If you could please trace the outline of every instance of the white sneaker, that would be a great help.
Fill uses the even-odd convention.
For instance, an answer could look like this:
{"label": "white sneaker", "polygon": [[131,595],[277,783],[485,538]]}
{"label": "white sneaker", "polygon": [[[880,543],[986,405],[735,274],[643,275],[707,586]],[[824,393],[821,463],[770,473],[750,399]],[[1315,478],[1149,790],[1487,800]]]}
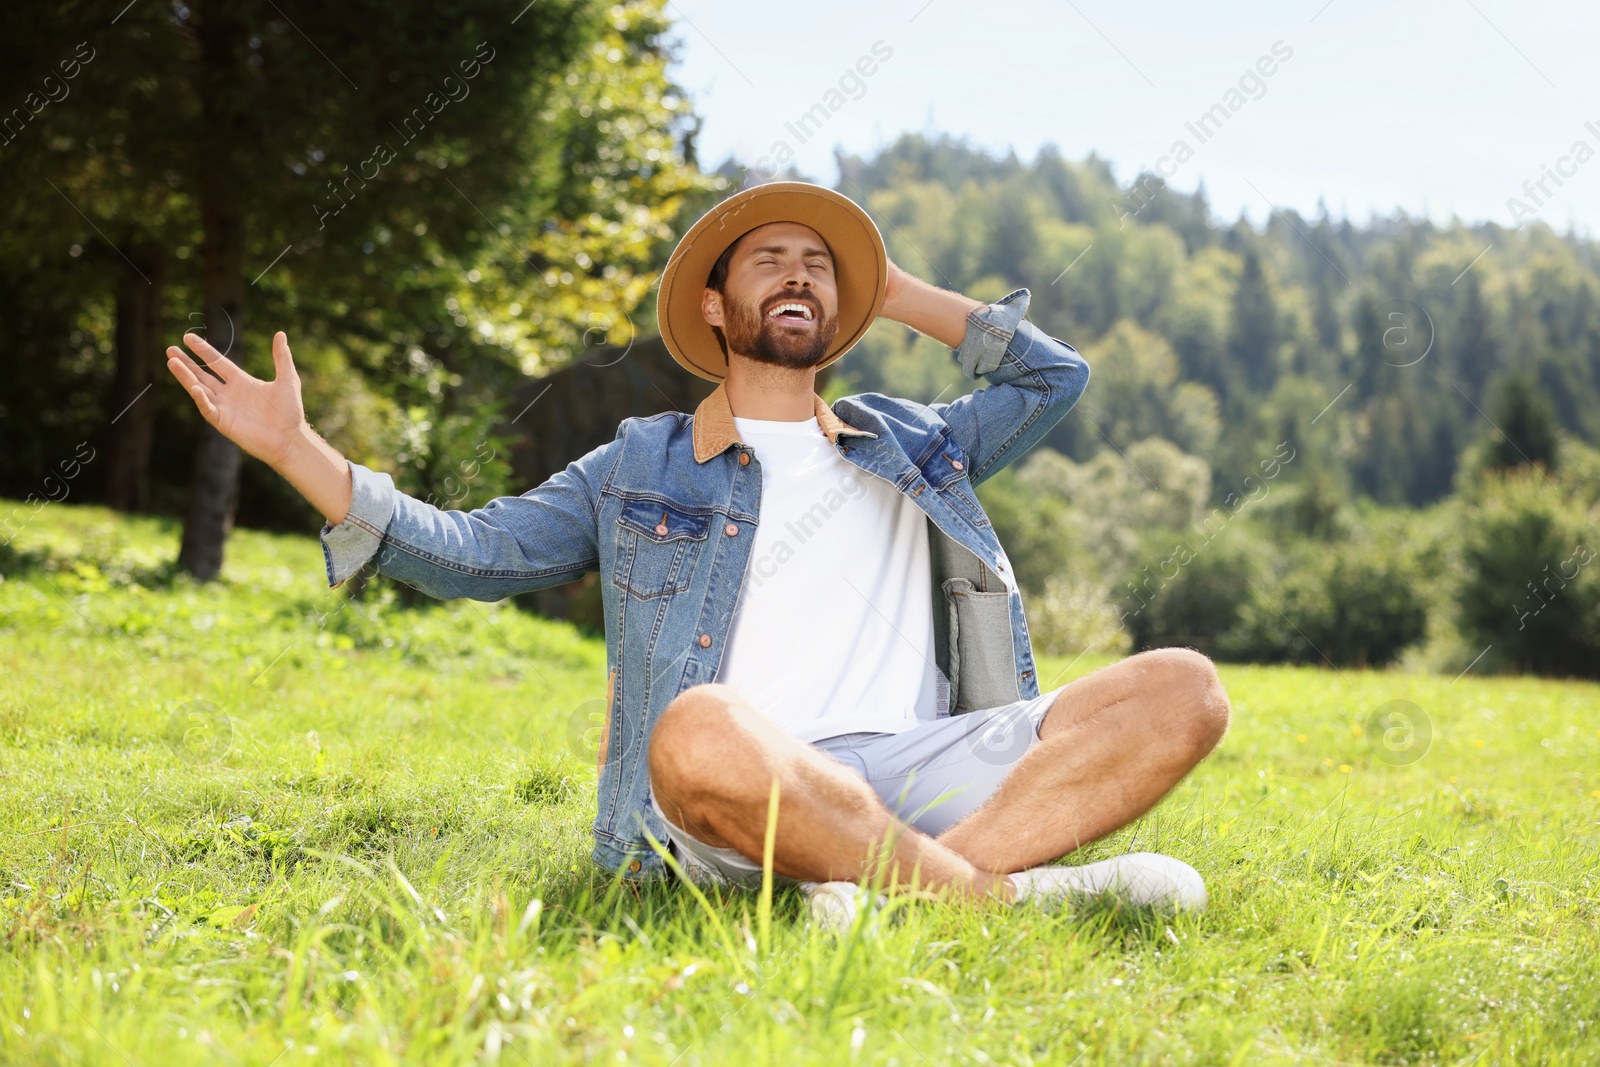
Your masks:
{"label": "white sneaker", "polygon": [[1031,900],[1042,903],[1058,902],[1073,894],[1096,895],[1109,891],[1120,893],[1128,903],[1175,910],[1202,910],[1208,899],[1203,879],[1195,869],[1182,861],[1161,854],[1142,852],[1126,854],[1079,866],[1040,866],[1009,875],[1017,890],[1017,901]]}
{"label": "white sneaker", "polygon": [[[813,882],[801,881],[800,887],[808,897],[812,918],[822,929],[835,936],[848,935],[855,925],[862,890],[856,883],[845,881]],[[880,909],[887,905],[888,899],[884,894],[878,893],[875,906]]]}

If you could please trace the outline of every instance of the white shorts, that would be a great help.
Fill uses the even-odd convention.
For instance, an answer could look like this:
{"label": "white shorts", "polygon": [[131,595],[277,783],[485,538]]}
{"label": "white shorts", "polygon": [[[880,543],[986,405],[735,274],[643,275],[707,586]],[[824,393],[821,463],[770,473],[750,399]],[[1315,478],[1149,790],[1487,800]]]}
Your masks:
{"label": "white shorts", "polygon": [[[850,733],[813,741],[811,745],[853,770],[872,787],[890,811],[922,833],[935,837],[984,804],[1019,759],[1039,740],[1039,727],[1064,685],[1033,698],[923,722],[899,733]],[[667,827],[671,853],[692,881],[744,885],[760,885],[762,866],[733,849],[717,848],[700,841],[668,819],[651,792],[651,806]],[[795,881],[775,873],[775,881]]]}

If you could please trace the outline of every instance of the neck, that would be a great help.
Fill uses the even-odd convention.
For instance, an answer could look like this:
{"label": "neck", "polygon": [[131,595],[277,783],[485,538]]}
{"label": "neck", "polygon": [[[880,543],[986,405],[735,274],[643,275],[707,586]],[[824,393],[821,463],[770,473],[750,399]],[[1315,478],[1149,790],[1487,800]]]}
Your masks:
{"label": "neck", "polygon": [[732,413],[737,417],[768,421],[803,421],[815,415],[814,401],[816,368],[795,369],[773,366],[733,353],[729,360],[729,372],[723,384]]}

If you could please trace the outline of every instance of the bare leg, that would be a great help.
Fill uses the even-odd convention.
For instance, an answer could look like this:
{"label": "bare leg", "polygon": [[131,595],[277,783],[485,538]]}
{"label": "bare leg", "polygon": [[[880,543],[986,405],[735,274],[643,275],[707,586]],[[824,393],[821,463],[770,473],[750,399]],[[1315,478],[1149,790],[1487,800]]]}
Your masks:
{"label": "bare leg", "polygon": [[893,816],[867,783],[825,754],[787,734],[731,687],[715,683],[690,687],[673,700],[655,726],[649,745],[649,770],[654,796],[669,819],[712,847],[732,848],[758,862],[762,857],[772,779],[778,779],[780,795],[773,864],[775,872],[807,881],[858,880],[876,875],[881,861],[888,884],[967,896],[995,895],[1010,900],[1014,891],[1005,876],[987,872]]}
{"label": "bare leg", "polygon": [[1065,687],[1040,726],[1040,741],[1024,755],[985,804],[939,836],[938,841],[984,871],[1012,872],[1052,861],[1131,822],[1150,809],[1219,742],[1229,723],[1229,702],[1209,658],[1187,649],[1162,649],[1139,654],[1095,672]]}

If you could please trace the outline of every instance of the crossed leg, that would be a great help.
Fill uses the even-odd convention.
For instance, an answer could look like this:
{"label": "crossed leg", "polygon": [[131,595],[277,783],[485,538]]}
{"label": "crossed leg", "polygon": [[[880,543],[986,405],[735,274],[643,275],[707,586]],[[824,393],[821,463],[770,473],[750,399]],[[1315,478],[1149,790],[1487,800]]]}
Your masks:
{"label": "crossed leg", "polygon": [[833,758],[790,736],[732,688],[714,683],[692,687],[671,702],[650,736],[649,768],[654,796],[669,819],[711,847],[731,848],[756,861],[762,856],[772,779],[778,779],[780,795],[773,864],[777,873],[808,881],[856,880],[883,872],[890,884],[968,896],[1014,896],[1006,874],[1056,859],[1133,821],[1152,807],[1217,745],[1229,723],[1229,703],[1209,658],[1188,650],[1161,649],[1132,656],[1065,686],[1040,724],[1040,741],[1027,751],[983,805],[935,839],[919,832],[891,813],[868,784]]}

